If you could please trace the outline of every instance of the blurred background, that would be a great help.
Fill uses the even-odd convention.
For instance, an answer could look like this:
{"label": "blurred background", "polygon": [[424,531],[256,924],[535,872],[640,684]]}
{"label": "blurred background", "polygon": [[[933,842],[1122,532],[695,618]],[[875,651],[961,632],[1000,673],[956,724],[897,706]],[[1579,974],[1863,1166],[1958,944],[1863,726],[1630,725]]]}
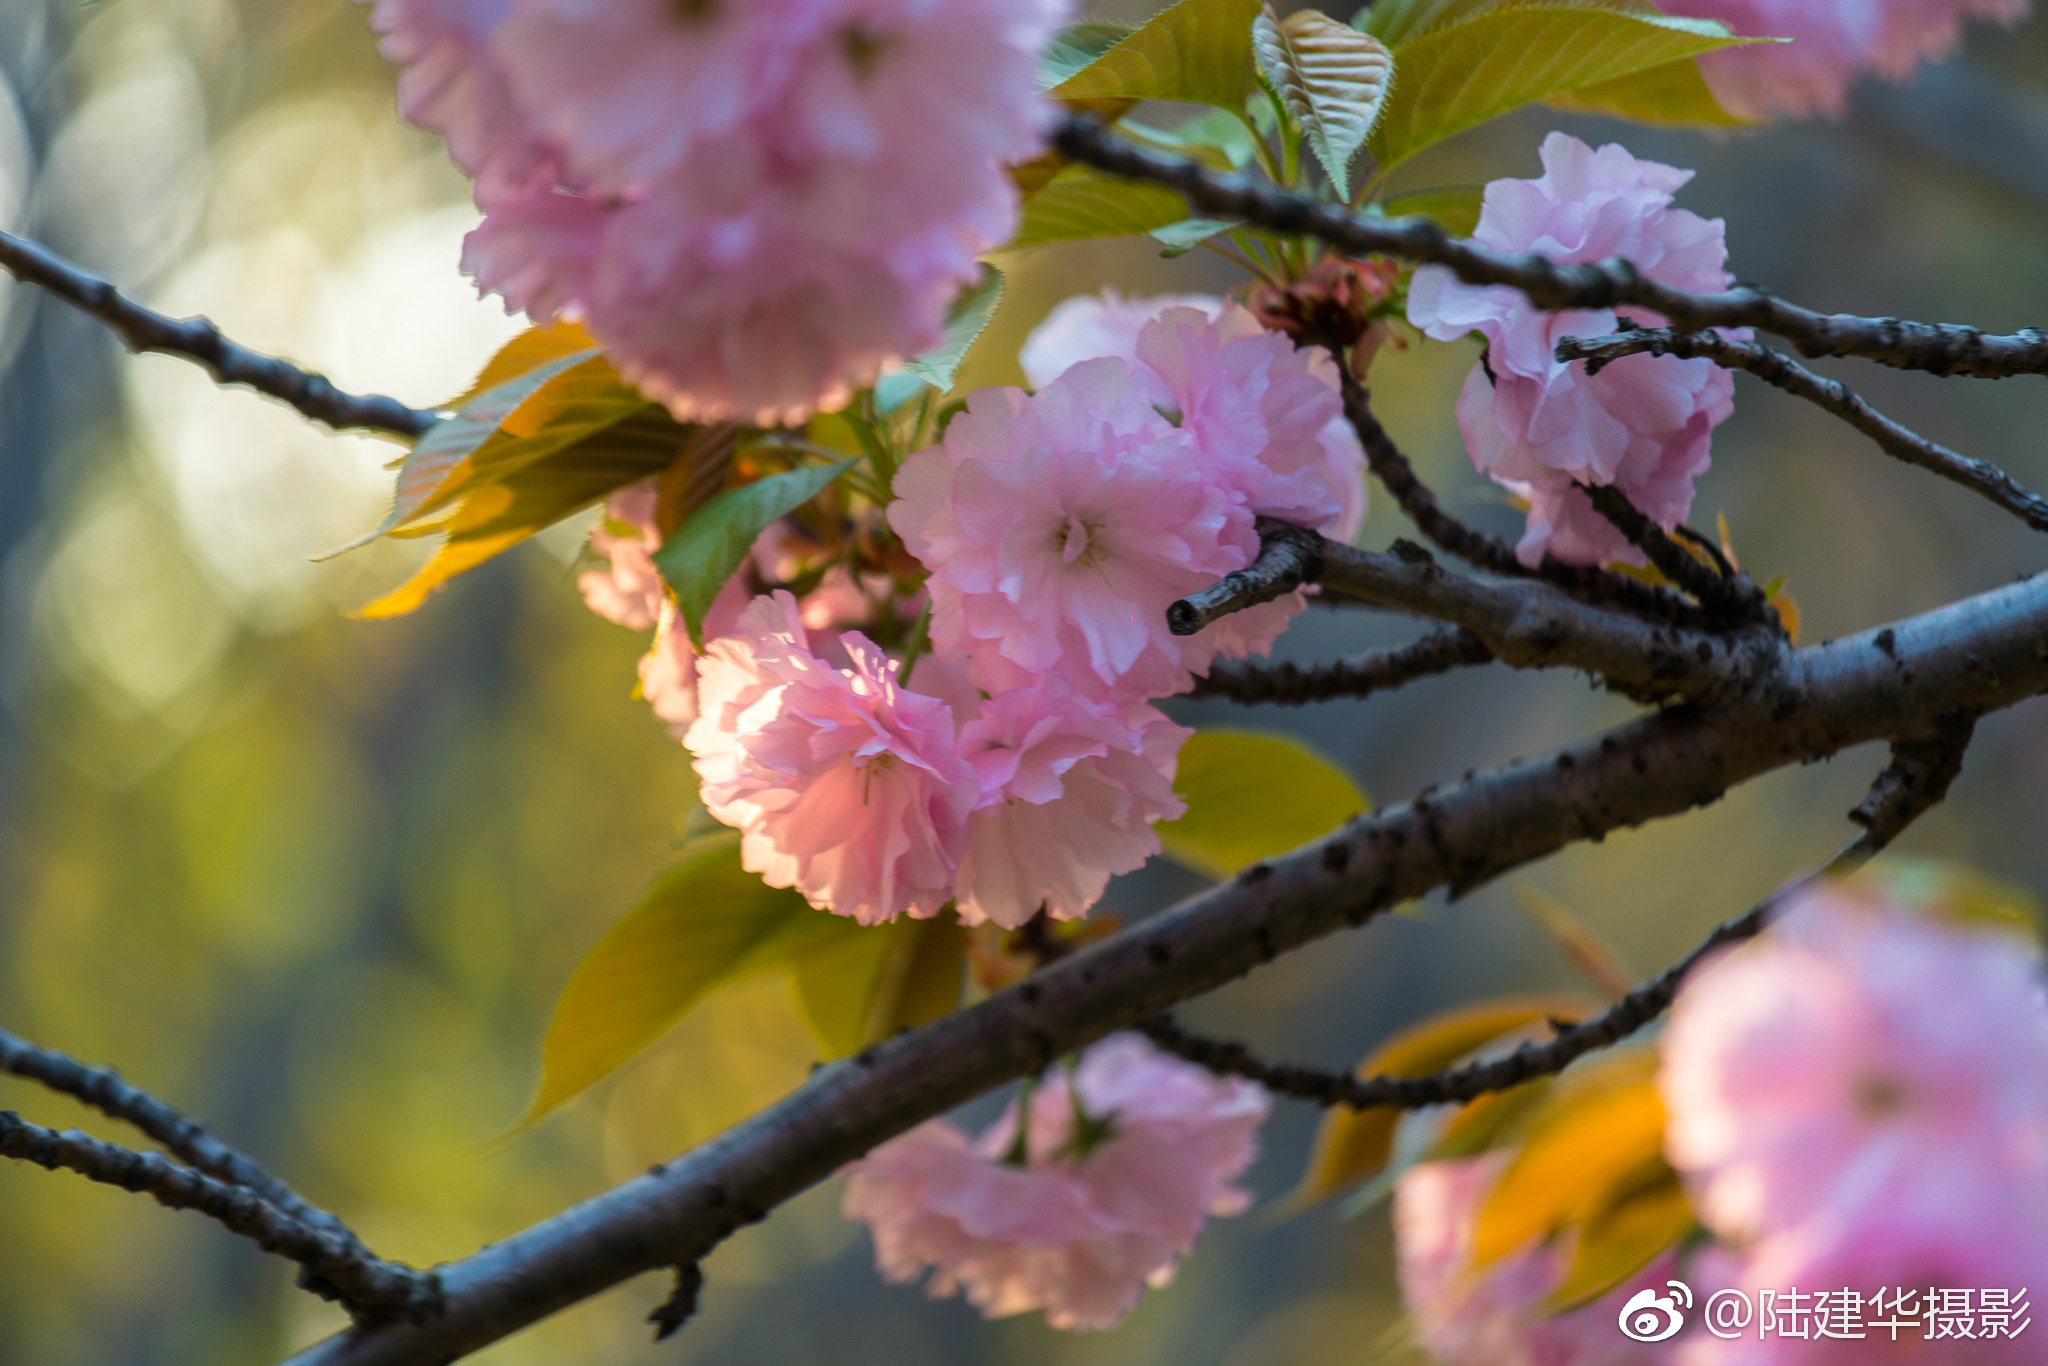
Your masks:
{"label": "blurred background", "polygon": [[[17,287],[0,306],[0,1026],[122,1072],[204,1119],[396,1257],[423,1264],[459,1257],[695,1143],[799,1082],[813,1054],[775,981],[723,993],[618,1078],[511,1145],[493,1145],[527,1100],[548,1008],[573,964],[662,863],[694,798],[687,758],[630,694],[640,639],[585,612],[567,570],[581,529],[568,526],[458,582],[410,619],[361,625],[340,614],[402,578],[423,547],[398,542],[311,564],[382,514],[391,444],[325,433],[178,360],[125,357],[99,327]],[[515,325],[456,274],[457,242],[475,216],[435,141],[399,125],[362,8],[335,0],[14,0],[0,8],[0,217],[174,314],[206,312],[242,341],[423,406],[452,396]],[[1734,271],[1818,308],[1970,321],[2001,332],[2043,322],[2048,302],[2048,21],[1974,32],[1965,55],[1905,88],[1864,86],[1848,120],[1717,139],[1527,112],[1452,141],[1402,171],[1399,188],[1535,174],[1537,141],[1552,126],[1700,171],[1679,202],[1727,221]],[[1180,1275],[1113,1334],[1069,1336],[878,1283],[866,1234],[840,1221],[831,1184],[739,1235],[708,1260],[702,1313],[675,1341],[655,1347],[642,1320],[666,1287],[648,1277],[477,1356],[493,1366],[658,1362],[1116,1364],[1404,1361],[1385,1216],[1252,1215],[1212,1227]],[[1834,846],[1881,755],[1870,749],[1752,784],[1705,812],[1564,853],[1471,897],[1325,941],[1187,1009],[1187,1020],[1293,1059],[1347,1066],[1395,1029],[1441,1007],[1507,989],[1573,985],[1563,961],[1513,904],[1521,883],[1560,898],[1646,973]],[[62,1174],[0,1166],[0,1363],[265,1363],[338,1327],[340,1314],[290,1288],[290,1269],[204,1221]],[[1860,629],[2043,568],[2041,543],[1983,502],[1892,462],[1820,412],[1742,378],[1693,520],[1725,512],[1746,569],[1790,578],[1811,641]],[[1340,760],[1380,800],[1585,734],[1628,713],[1579,679],[1482,669],[1367,701],[1270,712],[1177,703],[1182,720],[1291,730]],[[2048,888],[2048,707],[1988,719],[1952,798],[1901,846]],[[1832,366],[1907,424],[2048,488],[2048,395],[2037,380],[1995,385]],[[1143,241],[1046,249],[1010,262],[1012,290],[967,379],[1014,382],[1016,344],[1059,298],[1111,282],[1129,292],[1229,288],[1228,267],[1199,255],[1166,263]],[[1474,479],[1451,416],[1470,350],[1437,346],[1381,359],[1374,383],[1387,422],[1461,514],[1512,535],[1517,517]],[[1313,612],[1281,644],[1287,657],[1324,658],[1413,633],[1374,614]],[[1251,1183],[1272,1198],[1298,1179],[1316,1116],[1279,1104]],[[0,1078],[0,1106],[130,1143],[135,1136],[26,1084]],[[1109,906],[1138,917],[1200,888],[1192,874],[1153,868],[1113,885]],[[1375,547],[1408,530],[1382,497],[1363,539]],[[1156,5],[1098,6],[1132,20]]]}

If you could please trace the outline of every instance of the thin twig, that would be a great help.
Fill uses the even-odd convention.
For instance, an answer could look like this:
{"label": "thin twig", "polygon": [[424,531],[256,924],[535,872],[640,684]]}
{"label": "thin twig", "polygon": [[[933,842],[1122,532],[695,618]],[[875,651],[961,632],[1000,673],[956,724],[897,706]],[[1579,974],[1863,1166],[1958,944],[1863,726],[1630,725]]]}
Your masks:
{"label": "thin twig", "polygon": [[416,438],[440,420],[434,412],[412,408],[388,396],[358,396],[341,391],[323,376],[232,342],[207,318],[174,319],[132,301],[109,284],[32,241],[0,231],[0,266],[21,282],[33,284],[108,326],[131,352],[157,352],[176,355],[201,365],[220,384],[242,384],[288,403],[304,415],[338,429],[361,428]]}
{"label": "thin twig", "polygon": [[1193,635],[1223,616],[1271,601],[1317,579],[1321,573],[1323,537],[1304,528],[1261,515],[1256,521],[1262,549],[1251,565],[1231,573],[1209,587],[1168,605],[1166,619],[1170,632],[1180,636]]}
{"label": "thin twig", "polygon": [[12,1111],[0,1112],[0,1156],[27,1161],[53,1171],[63,1169],[133,1192],[144,1192],[169,1209],[194,1209],[272,1253],[298,1263],[352,1308],[371,1320],[400,1317],[419,1322],[432,1312],[439,1298],[435,1278],[407,1267],[364,1256],[353,1242],[293,1218],[248,1189],[175,1164],[159,1153],[141,1153],[73,1131],[59,1132],[24,1120]]}
{"label": "thin twig", "polygon": [[1535,567],[1524,565],[1509,545],[1470,527],[1442,509],[1433,491],[1424,484],[1372,411],[1369,392],[1339,359],[1338,369],[1345,414],[1359,439],[1370,468],[1419,530],[1441,549],[1486,572],[1509,577],[1535,578],[1555,584],[1587,602],[1613,604],[1662,621],[1699,621],[1699,613],[1676,595],[1598,567],[1567,565],[1548,555]]}
{"label": "thin twig", "polygon": [[1744,370],[1839,417],[1869,437],[1887,454],[1969,489],[2016,516],[2035,530],[2048,531],[2048,501],[2029,490],[1995,464],[1960,454],[1926,438],[1881,413],[1841,382],[1820,377],[1777,350],[1753,343],[1731,340],[1711,331],[1683,333],[1663,328],[1634,330],[1603,338],[1563,338],[1555,348],[1558,361],[1586,360],[1589,374],[1628,355],[1646,354],[1708,359],[1725,368]]}
{"label": "thin twig", "polygon": [[356,1244],[355,1235],[335,1216],[311,1204],[254,1161],[216,1138],[200,1123],[129,1082],[107,1067],[88,1067],[63,1052],[34,1045],[0,1029],[0,1072],[31,1080],[135,1127],[187,1164],[223,1182],[247,1188],[286,1215]]}
{"label": "thin twig", "polygon": [[1207,678],[1199,679],[1188,696],[1195,698],[1225,698],[1247,704],[1296,705],[1339,698],[1358,698],[1397,688],[1417,679],[1496,660],[1495,654],[1477,637],[1461,627],[1441,628],[1407,645],[1371,651],[1349,658],[1302,667],[1288,661],[1272,665],[1216,664]]}
{"label": "thin twig", "polygon": [[1382,1075],[1367,1077],[1262,1060],[1241,1044],[1209,1039],[1185,1030],[1165,1014],[1135,1026],[1161,1048],[1219,1074],[1246,1077],[1277,1093],[1327,1106],[1414,1108],[1468,1100],[1559,1072],[1579,1058],[1625,1039],[1667,1011],[1686,977],[1717,950],[1755,936],[1797,894],[1821,879],[1846,875],[1874,857],[1910,823],[1942,800],[1959,770],[1972,728],[1966,722],[1932,738],[1895,743],[1892,758],[1861,806],[1850,815],[1866,828],[1822,867],[1785,886],[1740,915],[1718,926],[1677,964],[1635,987],[1602,1014],[1562,1029],[1546,1042],[1525,1044],[1507,1055],[1420,1077]]}
{"label": "thin twig", "polygon": [[1806,356],[1857,356],[1904,369],[1988,378],[2048,373],[2048,333],[2032,328],[2001,337],[1967,326],[1818,313],[1786,302],[1753,285],[1714,294],[1694,294],[1649,279],[1627,260],[1563,266],[1533,254],[1507,255],[1452,236],[1424,217],[1372,219],[1242,174],[1220,173],[1190,159],[1159,155],[1112,136],[1090,115],[1066,118],[1053,133],[1056,149],[1071,159],[1115,175],[1158,183],[1180,191],[1200,216],[1237,219],[1270,232],[1315,237],[1356,258],[1376,253],[1446,267],[1469,285],[1510,285],[1537,307],[1548,310],[1633,306],[1659,314],[1680,330],[1752,327],[1786,337]]}
{"label": "thin twig", "polygon": [[1596,511],[1645,554],[1658,571],[1707,607],[1727,616],[1757,618],[1767,606],[1763,594],[1745,574],[1723,578],[1677,544],[1645,514],[1638,510],[1621,490],[1611,485],[1592,486],[1583,484],[1576,486],[1587,496]]}

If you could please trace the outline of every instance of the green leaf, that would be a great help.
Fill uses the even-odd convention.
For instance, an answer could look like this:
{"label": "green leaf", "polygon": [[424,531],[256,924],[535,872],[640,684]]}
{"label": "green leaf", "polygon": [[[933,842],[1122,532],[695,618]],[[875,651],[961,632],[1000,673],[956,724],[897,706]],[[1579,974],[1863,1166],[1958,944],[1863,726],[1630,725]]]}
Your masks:
{"label": "green leaf", "polygon": [[1087,68],[1134,31],[1131,26],[1110,21],[1088,20],[1067,25],[1056,34],[1039,56],[1038,82],[1040,91],[1048,91]]}
{"label": "green leaf", "polygon": [[1346,773],[1299,742],[1283,735],[1218,729],[1198,731],[1181,750],[1175,787],[1189,808],[1181,820],[1157,826],[1167,857],[1218,880],[1252,863],[1290,850],[1326,833],[1371,806],[1367,798]]}
{"label": "green leaf", "polygon": [[1166,247],[1160,254],[1163,259],[1174,259],[1187,253],[1211,238],[1241,225],[1234,220],[1198,219],[1190,218],[1152,230],[1148,235]]}
{"label": "green leaf", "polygon": [[1177,192],[1152,184],[1122,180],[1084,167],[1071,165],[1025,203],[1019,229],[1007,249],[1016,249],[1061,241],[1144,234],[1189,217],[1186,203]]}
{"label": "green leaf", "polygon": [[938,346],[905,363],[901,372],[921,380],[943,393],[951,389],[960,366],[968,351],[986,329],[1003,296],[1005,285],[1003,273],[984,263],[980,279],[956,298],[949,312],[941,342]]}
{"label": "green leaf", "polygon": [[1181,153],[1220,170],[1239,170],[1251,165],[1256,155],[1250,132],[1242,118],[1224,110],[1211,108],[1170,128],[1162,128],[1126,119],[1119,127],[1120,132],[1139,141]]}
{"label": "green leaf", "polygon": [[1499,4],[1502,0],[1376,0],[1353,17],[1352,26],[1394,48],[1433,28],[1456,22]]}
{"label": "green leaf", "polygon": [[1414,215],[1429,217],[1455,236],[1469,237],[1476,228],[1483,205],[1484,187],[1473,185],[1418,189],[1393,195],[1373,206],[1370,212],[1390,218]]}
{"label": "green leaf", "polygon": [[678,611],[692,639],[702,648],[702,621],[716,595],[737,569],[762,531],[775,521],[816,496],[858,462],[853,457],[833,464],[803,467],[725,491],[708,500],[670,534],[652,558],[677,596]]}
{"label": "green leaf", "polygon": [[1341,199],[1350,200],[1349,163],[1366,142],[1376,124],[1394,80],[1394,57],[1379,40],[1310,8],[1279,18],[1268,4],[1253,23],[1253,49],[1265,85],[1280,97]]}
{"label": "green leaf", "polygon": [[1072,104],[1097,107],[1115,118],[1137,101],[1151,99],[1207,104],[1238,111],[1256,87],[1256,72],[1251,52],[1250,29],[1261,0],[1181,0],[1130,33],[1090,64],[1052,88],[1049,93]]}
{"label": "green leaf", "polygon": [[787,963],[793,954],[836,923],[836,918],[810,907],[797,892],[770,888],[741,865],[737,838],[722,836],[698,843],[676,867],[659,877],[639,903],[615,924],[574,970],[555,1007],[542,1047],[542,1074],[535,1097],[515,1130],[526,1128],[629,1061],[720,983]]}
{"label": "green leaf", "polygon": [[868,928],[836,916],[833,928],[806,947],[796,960],[792,983],[799,1006],[826,1057],[842,1057],[949,1012],[959,1004],[965,984],[965,931],[954,917],[946,913],[931,920],[902,919]]}
{"label": "green leaf", "polygon": [[1717,127],[1752,127],[1755,122],[1725,110],[1702,75],[1696,60],[1665,63],[1618,79],[1587,85],[1549,99],[1546,103],[1554,109],[1603,115],[1656,126]]}
{"label": "green leaf", "polygon": [[1437,141],[1520,107],[1753,40],[1734,38],[1719,24],[1585,4],[1531,4],[1482,10],[1458,22],[1437,26],[1395,47],[1400,76],[1369,147],[1383,171]]}

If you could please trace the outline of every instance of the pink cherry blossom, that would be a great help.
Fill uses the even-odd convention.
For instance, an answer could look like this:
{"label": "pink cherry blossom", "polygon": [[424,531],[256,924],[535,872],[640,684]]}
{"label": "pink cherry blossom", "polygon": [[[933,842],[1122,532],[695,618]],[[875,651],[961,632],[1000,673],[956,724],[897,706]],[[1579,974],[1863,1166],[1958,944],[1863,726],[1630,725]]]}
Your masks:
{"label": "pink cherry blossom", "polygon": [[1468,1158],[1424,1163],[1405,1171],[1395,1187],[1393,1216],[1401,1291],[1414,1323],[1417,1341],[1440,1366],[1658,1366],[1673,1361],[1681,1338],[1653,1344],[1637,1343],[1618,1330],[1619,1315],[1627,1300],[1644,1286],[1657,1286],[1678,1274],[1674,1254],[1668,1251],[1602,1298],[1558,1316],[1550,1313],[1545,1302],[1568,1272],[1566,1249],[1558,1244],[1533,1243],[1482,1269],[1471,1266],[1474,1231],[1485,1199],[1509,1155],[1503,1150]]}
{"label": "pink cherry blossom", "polygon": [[606,563],[583,570],[577,580],[587,606],[600,617],[635,630],[649,630],[658,624],[666,598],[665,584],[651,557],[661,542],[655,519],[658,489],[654,480],[644,480],[613,493],[605,503],[603,518],[589,532],[589,548]]}
{"label": "pink cherry blossom", "polygon": [[1843,115],[1850,85],[1866,71],[1903,81],[1922,61],[1946,55],[1959,44],[1962,24],[1972,18],[2014,23],[2027,12],[2030,0],[1667,0],[1661,7],[1666,14],[1719,20],[1740,36],[1791,38],[1789,43],[1752,45],[1708,54],[1699,59],[1701,70],[1723,107],[1743,117]]}
{"label": "pink cherry blossom", "polygon": [[[898,473],[888,519],[912,553],[932,571],[933,640],[942,647],[969,651],[979,686],[997,692],[1058,670],[1086,694],[1106,700],[1139,700],[1182,691],[1219,649],[1216,628],[1183,639],[1168,632],[1164,610],[1179,598],[1250,562],[1258,550],[1251,515],[1202,459],[1190,436],[1157,413],[1123,361],[1108,359],[1080,363],[1033,397],[1011,388],[980,390],[948,427],[942,444],[908,456]],[[1285,618],[1259,643],[1269,646]]]}
{"label": "pink cherry blossom", "polygon": [[[1165,1286],[1211,1215],[1233,1215],[1248,1207],[1250,1197],[1230,1183],[1249,1165],[1270,1102],[1258,1087],[1242,1080],[1218,1078],[1158,1052],[1136,1035],[1115,1035],[1084,1053],[1069,1082],[1061,1070],[1047,1075],[1031,1098],[1023,1164],[1008,1163],[1019,1121],[1016,1105],[976,1140],[946,1120],[933,1120],[883,1145],[850,1166],[844,1213],[871,1226],[881,1272],[893,1282],[912,1282],[931,1267],[928,1293],[940,1298],[961,1291],[989,1318],[1042,1309],[1055,1329],[1110,1328],[1135,1306],[1146,1286]],[[1075,1092],[1091,1120],[1109,1125],[1109,1135],[1078,1155],[1073,1149]]]}
{"label": "pink cherry blossom", "polygon": [[1112,287],[1106,287],[1098,294],[1073,296],[1056,305],[1026,339],[1019,353],[1019,362],[1032,389],[1045,388],[1078,361],[1113,357],[1136,363],[1138,334],[1168,308],[1192,308],[1213,319],[1223,312],[1226,301],[1214,295],[1178,294],[1129,299]]}
{"label": "pink cherry blossom", "polygon": [[487,217],[465,246],[464,264],[482,286],[540,320],[560,313],[586,321],[626,376],[685,420],[794,421],[871,380],[884,362],[935,345],[951,297],[980,272],[977,257],[1010,235],[1019,206],[1004,166],[1037,150],[1046,113],[1035,89],[1036,51],[1064,12],[1062,0],[789,0],[679,5],[672,0],[382,0],[376,15],[391,58],[411,64],[400,78],[408,115],[448,136],[458,163],[478,174],[477,200]]}
{"label": "pink cherry blossom", "polygon": [[1182,426],[1252,512],[1306,526],[1348,543],[1356,534],[1365,514],[1364,460],[1356,436],[1343,416],[1335,364],[1321,348],[1296,348],[1290,337],[1264,328],[1243,306],[1232,304],[1215,316],[1179,308],[1163,310],[1139,333],[1134,355],[1158,382]]}
{"label": "pink cherry blossom", "polygon": [[1004,691],[987,700],[960,733],[960,747],[982,781],[982,800],[971,821],[969,844],[958,875],[958,910],[962,921],[1016,928],[1041,910],[1057,919],[1080,918],[1099,900],[1110,875],[1136,870],[1161,849],[1154,822],[1179,818],[1186,806],[1172,791],[1173,759],[1190,732],[1143,703],[1122,707],[1083,699],[1059,674],[1048,674],[1036,685]]}
{"label": "pink cherry blossom", "polygon": [[[1745,1252],[1739,1278],[1754,1286],[2018,1286],[2048,1282],[2048,1016],[2037,955],[2008,935],[1926,918],[1844,886],[1805,894],[1767,935],[1700,970],[1680,994],[1665,1035],[1659,1083],[1670,1113],[1666,1152],[1691,1184],[1704,1223]],[[2032,1357],[1992,1344],[1975,1355],[1906,1355],[1901,1361],[2023,1361]],[[1707,1352],[1702,1362],[1773,1363],[1794,1358],[1761,1348]],[[1811,1356],[1822,1364],[1865,1360],[1837,1350]]]}
{"label": "pink cherry blossom", "polygon": [[742,831],[742,862],[771,886],[797,888],[815,905],[872,925],[907,912],[918,918],[934,916],[951,896],[955,869],[966,844],[968,814],[981,796],[975,772],[957,752],[953,715],[945,702],[897,687],[896,664],[856,631],[841,637],[854,667],[836,669],[814,655],[794,597],[780,591],[753,601],[729,635],[710,642],[698,669],[699,715],[686,734],[708,813]]}
{"label": "pink cherry blossom", "polygon": [[[1667,529],[1685,518],[1693,497],[1693,481],[1709,464],[1711,429],[1732,412],[1732,377],[1708,361],[1641,355],[1623,358],[1589,378],[1583,361],[1561,366],[1552,355],[1558,338],[1608,334],[1616,330],[1617,314],[1610,310],[1541,311],[1511,288],[1465,286],[1444,267],[1424,266],[1416,270],[1409,296],[1409,320],[1433,338],[1449,341],[1477,332],[1487,344],[1486,356],[1468,377],[1456,411],[1468,452],[1481,470],[1531,502],[1531,517],[1517,554],[1533,566],[1547,552],[1574,564],[1642,557],[1572,486],[1574,482],[1618,487],[1651,519]],[[1728,285],[1722,223],[1671,207],[1671,196],[1692,173],[1635,158],[1617,144],[1593,150],[1573,137],[1553,132],[1541,146],[1544,175],[1533,180],[1497,179],[1487,189],[1475,240],[1504,253],[1534,252],[1566,265],[1625,257],[1652,279],[1687,290],[1720,290]],[[1662,320],[1640,309],[1621,315],[1650,326]]]}

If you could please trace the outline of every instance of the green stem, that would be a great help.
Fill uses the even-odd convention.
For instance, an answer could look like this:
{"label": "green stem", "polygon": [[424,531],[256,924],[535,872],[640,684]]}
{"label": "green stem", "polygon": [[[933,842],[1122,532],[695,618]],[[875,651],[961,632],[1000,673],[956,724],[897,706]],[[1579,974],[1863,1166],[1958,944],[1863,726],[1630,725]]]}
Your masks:
{"label": "green stem", "polygon": [[919,658],[928,649],[930,627],[932,616],[932,604],[928,597],[905,644],[903,660],[898,673],[898,686],[908,687],[913,669]]}
{"label": "green stem", "polygon": [[1020,1079],[1018,1086],[1016,1128],[1011,1144],[1001,1160],[1006,1165],[1025,1167],[1029,1165],[1029,1124],[1033,1097],[1037,1083],[1036,1075],[1026,1075]]}

